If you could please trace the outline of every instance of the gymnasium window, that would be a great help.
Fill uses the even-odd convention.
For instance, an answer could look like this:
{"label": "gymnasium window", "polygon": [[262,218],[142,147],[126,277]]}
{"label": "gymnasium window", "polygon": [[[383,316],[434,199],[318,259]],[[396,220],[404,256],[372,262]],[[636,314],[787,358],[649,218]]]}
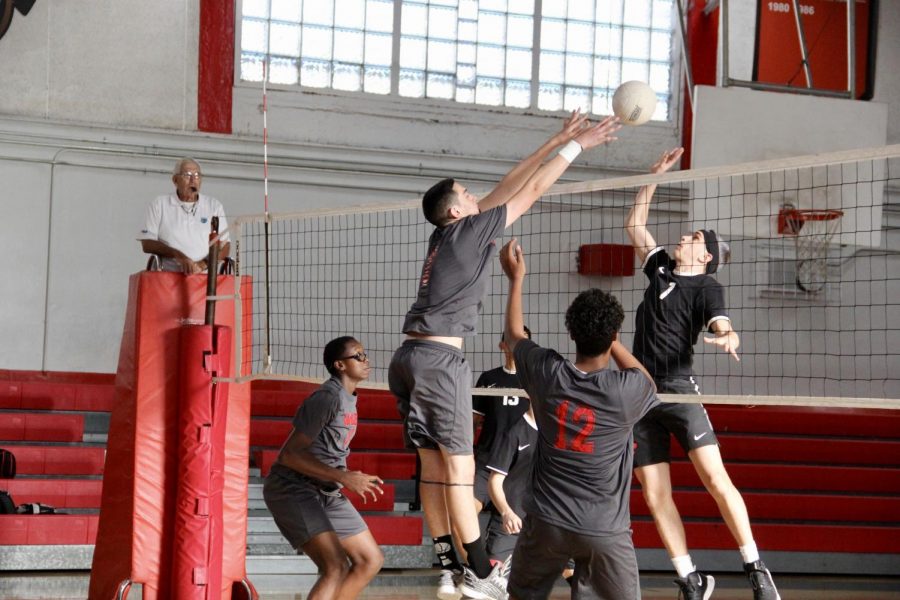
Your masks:
{"label": "gymnasium window", "polygon": [[414,98],[437,99],[489,106],[550,111],[571,110],[578,107],[596,114],[610,114],[612,93],[621,82],[636,79],[648,82],[659,97],[655,120],[667,120],[671,87],[673,20],[673,0],[401,0],[242,0],[240,80],[250,82],[261,82],[264,60],[269,59],[269,83]]}

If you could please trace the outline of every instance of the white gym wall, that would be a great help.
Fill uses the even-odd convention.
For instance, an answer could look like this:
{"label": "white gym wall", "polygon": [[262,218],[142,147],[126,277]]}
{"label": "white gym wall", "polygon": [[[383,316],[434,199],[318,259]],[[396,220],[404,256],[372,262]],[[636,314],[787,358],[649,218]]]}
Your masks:
{"label": "white gym wall", "polygon": [[[0,222],[0,287],[4,309],[0,314],[0,369],[34,369],[111,372],[115,370],[129,274],[142,268],[145,260],[135,240],[145,205],[153,195],[171,192],[170,171],[176,157],[193,154],[201,159],[205,171],[204,191],[221,199],[230,215],[262,210],[260,90],[240,83],[234,92],[233,136],[196,133],[199,4],[192,0],[78,0],[39,0],[26,18],[18,14],[0,45],[0,198],[4,215]],[[270,93],[270,136],[274,163],[270,195],[272,210],[286,211],[308,206],[373,202],[414,197],[442,173],[456,174],[480,190],[559,126],[557,117],[502,113],[494,109],[432,107],[424,103],[396,103],[384,98],[276,90]],[[593,153],[589,168],[573,169],[573,179],[597,178],[608,172],[646,169],[661,148],[673,145],[680,137],[680,121],[624,131],[614,149]],[[875,99],[888,103],[887,142],[900,143],[900,38],[900,5],[893,1],[880,3]],[[732,27],[731,41],[752,39],[752,27]],[[731,1],[733,17],[753,1]]]}

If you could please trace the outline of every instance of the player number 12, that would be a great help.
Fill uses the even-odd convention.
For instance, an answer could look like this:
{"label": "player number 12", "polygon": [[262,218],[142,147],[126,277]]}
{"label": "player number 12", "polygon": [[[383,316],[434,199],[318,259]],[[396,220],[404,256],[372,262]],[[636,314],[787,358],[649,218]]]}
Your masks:
{"label": "player number 12", "polygon": [[[595,419],[593,411],[585,406],[576,406],[569,419],[571,401],[565,399],[557,408],[556,412],[558,431],[555,447],[559,449],[585,453],[593,453],[594,443],[586,439],[594,429]],[[569,422],[577,427],[581,423],[581,428],[570,442],[566,435]]]}

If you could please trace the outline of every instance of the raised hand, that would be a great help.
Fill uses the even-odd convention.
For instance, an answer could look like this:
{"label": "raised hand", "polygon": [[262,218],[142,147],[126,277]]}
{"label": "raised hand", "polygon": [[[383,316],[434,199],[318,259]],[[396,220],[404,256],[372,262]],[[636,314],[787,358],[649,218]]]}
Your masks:
{"label": "raised hand", "polygon": [[581,145],[584,150],[586,150],[619,139],[613,135],[622,127],[617,116],[609,116],[597,124],[586,127],[577,135],[573,139]]}
{"label": "raised hand", "polygon": [[361,496],[366,503],[367,499],[366,493],[371,494],[373,501],[377,500],[377,495],[385,493],[381,487],[384,482],[378,476],[366,474],[360,471],[346,471],[341,478],[340,483],[346,488]]}
{"label": "raised hand", "polygon": [[553,142],[557,145],[562,145],[567,143],[573,139],[578,135],[589,125],[588,115],[580,113],[580,109],[575,109],[564,122],[560,131],[553,136]]}
{"label": "raised hand", "polygon": [[523,279],[526,273],[526,267],[524,259],[524,254],[521,247],[517,242],[517,238],[513,238],[500,250],[500,262],[506,276],[511,280],[519,280]]}
{"label": "raised hand", "polygon": [[656,162],[650,167],[650,172],[656,174],[668,171],[682,155],[684,151],[684,147],[679,147],[665,151]]}

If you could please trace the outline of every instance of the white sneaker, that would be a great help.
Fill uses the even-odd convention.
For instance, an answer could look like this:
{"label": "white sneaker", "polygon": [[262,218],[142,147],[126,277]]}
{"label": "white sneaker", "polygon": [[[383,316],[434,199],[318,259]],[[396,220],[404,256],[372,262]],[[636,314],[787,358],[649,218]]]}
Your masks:
{"label": "white sneaker", "polygon": [[450,570],[441,570],[438,583],[437,596],[438,600],[460,600],[462,595],[457,586],[459,577]]}
{"label": "white sneaker", "polygon": [[489,575],[483,579],[479,578],[469,567],[464,567],[463,583],[458,587],[460,591],[465,597],[477,600],[508,600],[508,595],[506,589],[507,582],[503,574],[506,562],[496,564]]}

